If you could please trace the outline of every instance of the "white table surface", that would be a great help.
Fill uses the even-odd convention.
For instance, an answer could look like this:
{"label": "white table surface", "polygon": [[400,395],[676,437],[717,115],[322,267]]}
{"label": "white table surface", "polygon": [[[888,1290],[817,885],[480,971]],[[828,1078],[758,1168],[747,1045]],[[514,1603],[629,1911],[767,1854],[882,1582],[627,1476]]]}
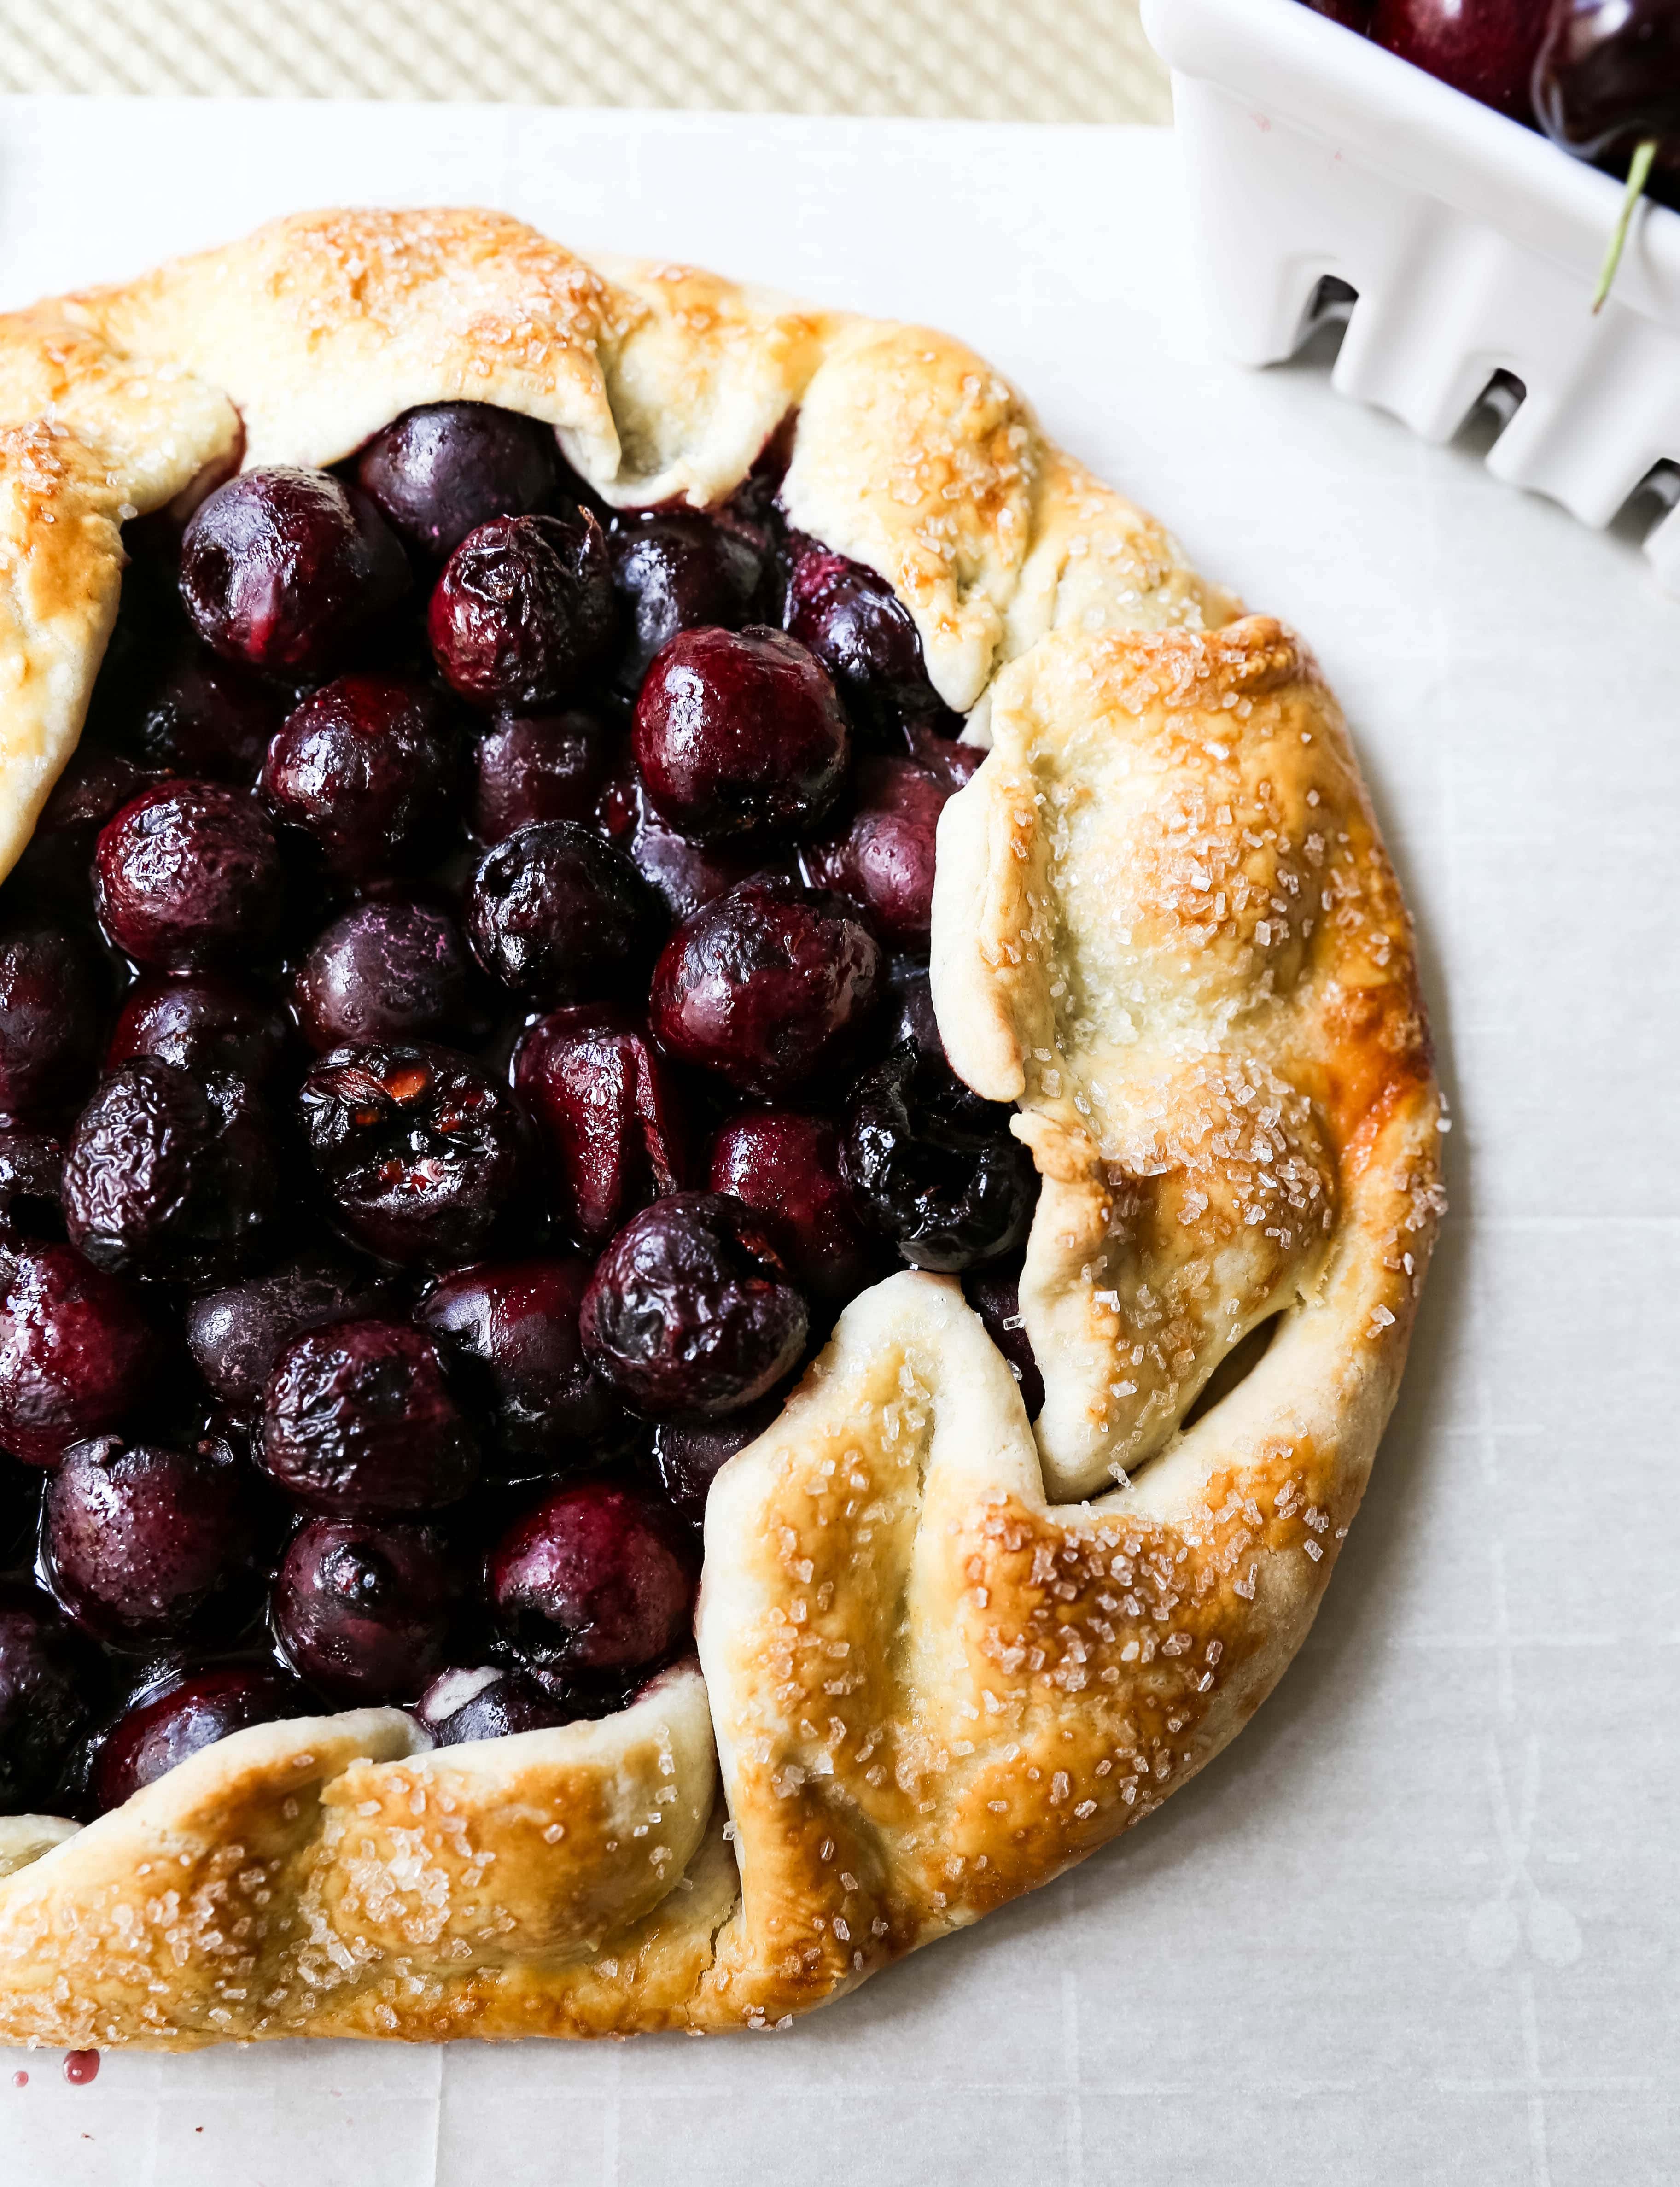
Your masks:
{"label": "white table surface", "polygon": [[1187,277],[1173,144],[1155,132],[479,109],[77,104],[0,101],[0,301],[123,273],[289,208],[340,200],[492,202],[577,243],[691,258],[827,301],[935,320],[967,336],[1030,391],[1054,434],[1175,525],[1199,562],[1310,632],[1344,698],[1417,919],[1443,1073],[1455,1102],[1448,1218],[1396,1421],[1315,1632],[1278,1693],[1229,1752],[1135,1834],[1064,1881],[778,2037],[497,2048],[293,2044],[170,2059],[114,2053],[91,2088],[67,2085],[56,2053],[7,2057],[0,2074],[0,2179],[8,2187],[642,2187],[1267,2183],[1631,2187],[1676,2177],[1680,2077],[1676,1411],[1680,1395],[1680,1137],[1672,1128],[1679,981],[1670,874],[1680,803],[1680,610],[1657,597],[1633,548],[1494,483],[1464,448],[1432,449],[1329,393],[1320,366],[1249,375],[1211,357]]}

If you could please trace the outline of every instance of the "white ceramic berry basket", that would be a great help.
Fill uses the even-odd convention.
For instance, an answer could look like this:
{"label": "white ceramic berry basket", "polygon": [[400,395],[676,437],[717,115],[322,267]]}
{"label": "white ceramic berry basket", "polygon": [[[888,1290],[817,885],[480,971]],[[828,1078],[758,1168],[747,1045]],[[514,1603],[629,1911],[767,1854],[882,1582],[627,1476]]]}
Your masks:
{"label": "white ceramic berry basket", "polygon": [[[1448,440],[1485,396],[1509,416],[1486,459],[1496,476],[1557,499],[1587,525],[1607,526],[1642,486],[1672,503],[1680,481],[1680,214],[1648,204],[1637,214],[1610,298],[1597,318],[1590,303],[1621,195],[1618,183],[1294,0],[1143,0],[1145,30],[1170,66],[1211,310],[1219,340],[1240,361],[1260,365],[1293,355],[1326,308],[1351,313],[1332,379],[1339,391],[1388,409],[1427,440]],[[1680,597],[1680,509],[1671,509],[1643,543],[1663,587]]]}

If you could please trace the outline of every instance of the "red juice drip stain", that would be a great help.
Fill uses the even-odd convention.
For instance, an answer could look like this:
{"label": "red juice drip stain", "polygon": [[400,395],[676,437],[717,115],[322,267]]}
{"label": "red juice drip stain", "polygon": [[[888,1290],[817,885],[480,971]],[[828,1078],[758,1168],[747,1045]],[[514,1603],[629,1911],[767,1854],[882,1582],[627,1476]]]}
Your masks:
{"label": "red juice drip stain", "polygon": [[12,2077],[14,2086],[20,2089],[28,2085],[30,2077],[27,2072],[20,2070],[14,2072]]}
{"label": "red juice drip stain", "polygon": [[98,2076],[101,2056],[96,2049],[69,2051],[64,2061],[64,2073],[66,2080],[76,2085],[85,2085],[92,2083]]}

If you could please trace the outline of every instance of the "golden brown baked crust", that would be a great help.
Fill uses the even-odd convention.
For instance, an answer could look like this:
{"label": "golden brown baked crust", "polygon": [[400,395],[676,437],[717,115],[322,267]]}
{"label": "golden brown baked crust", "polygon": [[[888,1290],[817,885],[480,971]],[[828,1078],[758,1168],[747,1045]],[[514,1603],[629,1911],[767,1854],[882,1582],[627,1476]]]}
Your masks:
{"label": "golden brown baked crust", "polygon": [[991,692],[992,757],[942,818],[933,972],[936,1005],[954,1066],[983,1094],[1020,1104],[1016,1125],[1044,1179],[1021,1286],[1022,1321],[1037,1357],[1057,1363],[1037,1431],[1049,1486],[1059,1494],[1087,1494],[1162,1451],[1215,1367],[1250,1330],[1289,1304],[1319,1295],[1369,1118],[1432,1100],[1430,1062],[1405,914],[1334,700],[1296,640],[1270,618],[1246,617],[1209,632],[1056,632],[1005,669]]}
{"label": "golden brown baked crust", "polygon": [[123,558],[119,528],[131,516],[160,506],[233,465],[239,420],[226,396],[166,363],[132,360],[77,331],[51,306],[0,323],[0,876],[15,863],[76,741],[116,610]]}
{"label": "golden brown baked crust", "polygon": [[[458,396],[496,402],[552,422],[575,465],[615,505],[719,499],[796,410],[784,498],[795,525],[887,576],[917,619],[934,682],[991,754],[941,820],[934,921],[935,1004],[952,1061],[975,1088],[1008,1101],[1044,1179],[1021,1298],[1048,1395],[1039,1421],[953,1281],[904,1273],[855,1300],[776,1425],[723,1470],[708,1505],[699,1654],[615,1719],[435,1751],[393,1710],[256,1728],[205,1751],[84,1831],[43,1817],[0,1823],[0,2038],[171,2046],[280,2033],[501,2037],[773,2025],[1057,1873],[1157,1806],[1245,1723],[1300,1644],[1357,1504],[1396,1386],[1438,1215],[1436,1094],[1407,921],[1333,698],[1294,637],[1198,578],[1161,528],[1047,443],[1019,394],[949,337],[806,309],[686,268],[587,262],[501,215],[448,212],[311,214],[142,279],[0,320],[0,875],[13,863],[77,734],[115,612],[126,518],[198,496],[238,462],[334,462],[407,406]],[[1263,1358],[1223,1396],[1215,1377],[1252,1330],[1271,1329]]]}

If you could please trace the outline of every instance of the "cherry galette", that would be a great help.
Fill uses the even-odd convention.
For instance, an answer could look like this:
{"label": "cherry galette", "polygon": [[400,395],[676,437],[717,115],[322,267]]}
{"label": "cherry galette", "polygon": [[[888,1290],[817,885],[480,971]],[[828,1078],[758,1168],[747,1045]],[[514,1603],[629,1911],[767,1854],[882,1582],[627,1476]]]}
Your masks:
{"label": "cherry galette", "polygon": [[445,2035],[768,2024],[1050,1875],[1148,1810],[1228,1739],[1281,1669],[1311,1618],[1391,1401],[1435,1220],[1434,1092],[1405,919],[1333,700],[1295,640],[1194,576],[1165,533],[1046,443],[1013,390],[945,337],[800,311],[678,267],[602,272],[492,215],[340,215],[288,222],[223,254],[1,323],[0,638],[21,693],[0,767],[0,2034],[166,2044],[295,2032]]}

